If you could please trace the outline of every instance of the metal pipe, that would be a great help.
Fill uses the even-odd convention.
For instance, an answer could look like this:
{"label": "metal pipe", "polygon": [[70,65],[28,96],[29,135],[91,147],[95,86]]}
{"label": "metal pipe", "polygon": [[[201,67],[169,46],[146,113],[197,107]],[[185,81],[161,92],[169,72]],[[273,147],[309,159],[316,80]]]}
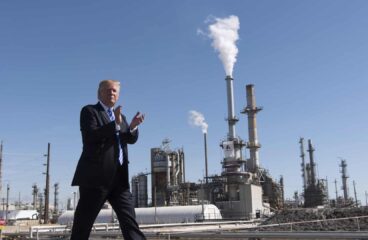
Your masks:
{"label": "metal pipe", "polygon": [[176,169],[175,174],[175,185],[178,185],[179,184],[178,177],[178,176],[180,172],[180,163],[179,152],[177,151],[175,152],[176,156],[176,160],[175,171]]}

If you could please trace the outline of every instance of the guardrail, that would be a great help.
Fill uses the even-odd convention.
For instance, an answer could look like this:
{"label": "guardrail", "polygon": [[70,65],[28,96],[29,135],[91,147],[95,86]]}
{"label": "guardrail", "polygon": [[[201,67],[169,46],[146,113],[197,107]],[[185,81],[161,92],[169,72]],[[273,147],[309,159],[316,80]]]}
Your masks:
{"label": "guardrail", "polygon": [[[39,235],[43,233],[48,234],[53,233],[50,235],[56,235],[61,234],[59,235],[70,234],[71,227],[67,225],[59,225],[51,226],[53,225],[49,225],[47,226],[31,226],[29,230],[29,237],[31,238],[36,237],[36,239],[39,239]],[[120,230],[119,224],[113,223],[97,223],[95,224],[94,224],[91,230],[91,232],[103,231],[104,232]]]}
{"label": "guardrail", "polygon": [[[366,229],[361,230],[361,221],[364,220],[364,224],[367,224],[368,216],[361,216],[357,217],[339,218],[333,219],[315,220],[296,222],[253,226],[252,221],[236,221],[207,222],[184,224],[161,224],[141,225],[140,227],[149,235],[153,234],[149,229],[168,228],[176,229],[176,232],[168,232],[156,231],[154,235],[159,235],[168,239],[171,237],[182,237],[192,235],[193,238],[202,239],[199,237],[217,238],[221,236],[224,238],[241,237],[245,236],[249,237],[270,238],[281,237],[286,236],[290,238],[344,238],[363,238],[361,237],[368,238],[368,233]],[[339,231],[336,227],[335,231],[297,231],[295,226],[301,224],[307,224],[316,223],[321,224],[321,228],[325,224],[330,224],[330,226],[344,220],[354,221],[356,227],[356,231]],[[50,226],[34,226],[30,227],[28,235],[31,239],[39,239],[40,235],[45,236],[62,236],[66,237],[70,235],[70,225],[58,225]],[[91,235],[102,236],[108,236],[106,235],[116,236],[121,235],[120,228],[118,223],[98,223],[93,225]],[[206,225],[217,225],[220,227],[217,231],[211,230],[202,233],[196,232],[196,226],[203,226]],[[260,230],[261,228],[278,227],[286,227],[289,229],[285,231],[261,231],[253,232],[248,230]],[[192,227],[193,231],[184,233],[189,235],[182,235],[185,234],[177,229],[181,227]],[[236,224],[227,230],[233,231],[232,233],[221,228],[230,224]],[[241,226],[243,224],[247,224],[247,227]],[[5,235],[12,235],[10,234],[2,234]]]}

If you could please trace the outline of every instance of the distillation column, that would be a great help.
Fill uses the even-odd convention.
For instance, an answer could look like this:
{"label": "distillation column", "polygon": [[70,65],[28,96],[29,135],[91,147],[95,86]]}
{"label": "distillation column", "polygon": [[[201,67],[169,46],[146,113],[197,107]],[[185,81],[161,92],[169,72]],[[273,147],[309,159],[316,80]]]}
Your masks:
{"label": "distillation column", "polygon": [[304,145],[304,138],[300,138],[300,142],[299,140],[300,145],[300,149],[301,153],[300,156],[302,160],[301,167],[303,182],[303,190],[305,191],[307,187],[307,180],[306,167],[305,162]]}
{"label": "distillation column", "polygon": [[316,186],[316,172],[314,158],[314,152],[315,150],[312,145],[312,142],[309,138],[308,143],[308,149],[310,160],[310,184],[314,186]]}
{"label": "distillation column", "polygon": [[345,204],[348,200],[348,188],[347,179],[350,177],[347,174],[347,167],[346,160],[342,159],[341,160],[341,164],[340,164],[342,176],[342,187],[344,195],[344,198]]}

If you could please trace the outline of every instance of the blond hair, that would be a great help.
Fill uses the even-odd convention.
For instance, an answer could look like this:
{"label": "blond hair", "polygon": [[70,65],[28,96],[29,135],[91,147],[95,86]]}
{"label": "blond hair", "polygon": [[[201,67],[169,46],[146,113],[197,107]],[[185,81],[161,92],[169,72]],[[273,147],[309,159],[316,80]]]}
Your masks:
{"label": "blond hair", "polygon": [[107,79],[109,80],[104,80],[100,81],[98,91],[98,98],[100,98],[100,94],[101,90],[105,88],[105,86],[109,84],[110,83],[111,83],[118,86],[118,90],[120,91],[120,81],[116,80]]}

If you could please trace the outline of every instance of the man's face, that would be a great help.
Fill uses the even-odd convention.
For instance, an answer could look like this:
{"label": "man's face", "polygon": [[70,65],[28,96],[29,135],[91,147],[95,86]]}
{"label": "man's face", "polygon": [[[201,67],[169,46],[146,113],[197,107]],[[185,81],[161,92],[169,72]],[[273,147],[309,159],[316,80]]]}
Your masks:
{"label": "man's face", "polygon": [[117,101],[119,97],[119,90],[120,92],[119,86],[117,83],[111,82],[107,82],[107,83],[103,85],[103,86],[100,90],[99,95],[100,101],[104,104],[109,107],[113,107]]}

